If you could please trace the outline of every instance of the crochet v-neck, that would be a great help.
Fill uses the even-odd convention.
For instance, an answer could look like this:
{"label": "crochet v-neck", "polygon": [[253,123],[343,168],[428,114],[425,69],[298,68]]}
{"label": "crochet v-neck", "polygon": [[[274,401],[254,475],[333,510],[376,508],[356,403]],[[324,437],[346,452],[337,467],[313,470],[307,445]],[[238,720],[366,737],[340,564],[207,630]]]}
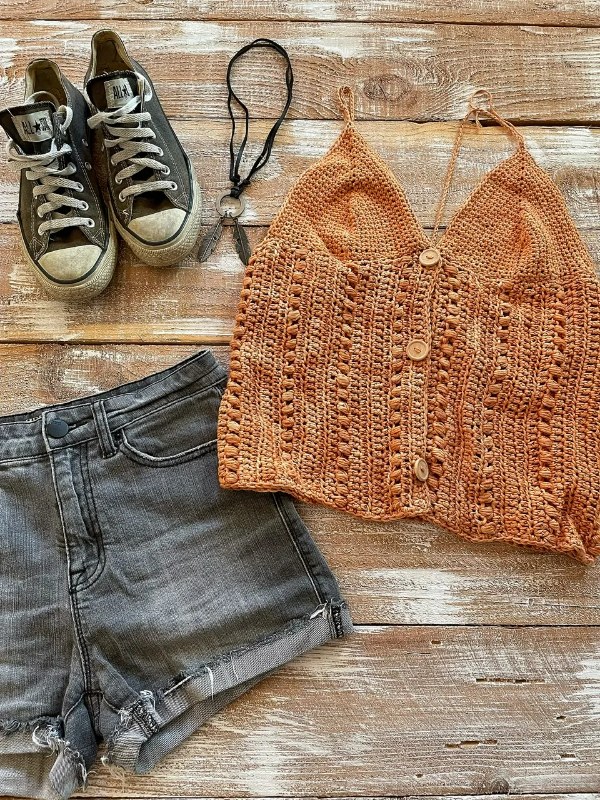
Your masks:
{"label": "crochet v-neck", "polygon": [[[470,99],[467,113],[459,122],[437,202],[432,208],[435,215],[430,235],[418,219],[402,183],[380,155],[357,129],[355,124],[354,93],[350,87],[341,87],[338,93],[341,108],[345,122],[344,127],[328,150],[307,173],[318,172],[322,165],[344,142],[350,135],[359,144],[363,152],[376,168],[384,173],[410,222],[419,244],[425,247],[439,250],[449,237],[457,223],[471,207],[494,177],[522,161],[522,169],[527,163],[535,165],[546,179],[554,183],[537,164],[528,150],[521,132],[511,123],[500,115],[493,105],[491,96],[487,90],[477,90]],[[468,194],[465,200],[452,215],[444,227],[441,223],[461,146],[471,115],[474,115],[476,127],[482,129],[479,120],[480,115],[495,121],[516,143],[515,150],[486,172]],[[478,96],[483,96],[489,104],[487,108],[474,102]]]}
{"label": "crochet v-neck", "polygon": [[421,244],[425,247],[434,247],[439,250],[443,245],[455,224],[471,206],[495,175],[511,167],[513,162],[518,163],[519,158],[528,158],[529,162],[534,160],[523,142],[519,142],[515,150],[487,171],[469,192],[465,200],[451,216],[443,230],[434,241],[427,233],[427,229],[420,223],[408,198],[406,190],[396,175],[387,165],[380,154],[369,144],[365,138],[356,128],[352,121],[337,137],[329,152],[336,148],[343,137],[347,136],[349,132],[359,140],[363,149],[376,166],[384,170],[393,188],[410,218]]}

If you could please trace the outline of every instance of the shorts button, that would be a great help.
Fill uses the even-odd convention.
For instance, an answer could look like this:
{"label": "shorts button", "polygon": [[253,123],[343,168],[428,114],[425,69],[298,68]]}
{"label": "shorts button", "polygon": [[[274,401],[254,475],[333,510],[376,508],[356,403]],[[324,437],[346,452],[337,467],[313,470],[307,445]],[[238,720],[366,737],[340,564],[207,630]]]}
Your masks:
{"label": "shorts button", "polygon": [[426,481],[429,475],[429,468],[427,462],[422,458],[417,458],[413,464],[413,470],[415,475],[418,480],[422,481]]}
{"label": "shorts button", "polygon": [[441,258],[441,254],[436,248],[430,247],[421,252],[419,256],[419,262],[424,266],[428,267],[435,266],[439,262]]}
{"label": "shorts button", "polygon": [[69,425],[64,419],[56,418],[48,423],[46,426],[46,431],[47,435],[53,438],[61,438],[65,436],[70,430]]}
{"label": "shorts button", "polygon": [[429,352],[429,345],[424,340],[414,339],[409,342],[406,349],[407,354],[410,359],[414,361],[420,361],[426,358]]}

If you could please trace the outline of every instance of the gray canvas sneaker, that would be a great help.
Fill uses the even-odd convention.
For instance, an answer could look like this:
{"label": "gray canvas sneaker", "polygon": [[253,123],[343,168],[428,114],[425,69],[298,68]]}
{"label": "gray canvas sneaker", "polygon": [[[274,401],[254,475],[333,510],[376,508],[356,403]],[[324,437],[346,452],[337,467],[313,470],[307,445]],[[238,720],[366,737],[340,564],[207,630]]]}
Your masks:
{"label": "gray canvas sneaker", "polygon": [[110,281],[115,267],[117,248],[116,234],[108,216],[90,161],[86,124],[88,109],[83,95],[63,76],[55,63],[46,59],[30,62],[25,74],[25,99],[23,104],[0,111],[0,124],[9,138],[7,149],[9,163],[20,171],[20,192],[17,216],[20,227],[26,262],[41,285],[54,297],[64,300],[85,300],[103,291]]}
{"label": "gray canvas sneaker", "polygon": [[192,167],[163,110],[150,79],[142,67],[129,56],[121,39],[111,30],[102,30],[93,35],[90,64],[85,80],[85,89],[92,113],[87,123],[101,138],[106,155],[106,179],[112,215],[118,231],[137,256],[146,263],[159,266],[173,264],[183,259],[194,246],[200,226],[201,202],[199,190]]}

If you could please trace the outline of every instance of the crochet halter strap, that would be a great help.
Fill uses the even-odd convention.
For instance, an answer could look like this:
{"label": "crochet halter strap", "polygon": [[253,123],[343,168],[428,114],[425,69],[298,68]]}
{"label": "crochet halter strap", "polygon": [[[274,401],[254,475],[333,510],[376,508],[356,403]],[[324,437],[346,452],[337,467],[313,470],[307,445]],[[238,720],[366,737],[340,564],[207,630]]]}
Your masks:
{"label": "crochet halter strap", "polygon": [[[516,138],[519,149],[524,149],[525,145],[523,137],[519,130],[508,121],[501,117],[494,107],[491,95],[487,90],[479,89],[473,93],[469,99],[468,110],[459,125],[444,181],[440,198],[436,212],[432,234],[430,238],[432,243],[436,243],[439,237],[439,231],[442,218],[445,208],[456,164],[469,118],[473,115],[477,126],[481,128],[480,116],[484,115],[506,128],[512,136]],[[479,97],[485,98],[488,102],[488,106],[484,107],[474,102]]]}
{"label": "crochet halter strap", "polygon": [[[600,286],[593,264],[554,182],[534,161],[519,130],[499,114],[486,90],[475,92],[457,132],[429,236],[417,219],[397,178],[360,133],[354,119],[354,94],[348,86],[338,92],[346,125],[326,154],[297,181],[246,268],[231,346],[230,377],[220,408],[218,440],[220,482],[228,488],[289,492],[297,498],[330,506],[366,519],[422,518],[473,541],[504,541],[568,554],[587,564],[600,552]],[[471,117],[478,131],[483,116],[499,124],[517,141],[516,150],[486,174],[442,230],[442,221],[461,144]]]}

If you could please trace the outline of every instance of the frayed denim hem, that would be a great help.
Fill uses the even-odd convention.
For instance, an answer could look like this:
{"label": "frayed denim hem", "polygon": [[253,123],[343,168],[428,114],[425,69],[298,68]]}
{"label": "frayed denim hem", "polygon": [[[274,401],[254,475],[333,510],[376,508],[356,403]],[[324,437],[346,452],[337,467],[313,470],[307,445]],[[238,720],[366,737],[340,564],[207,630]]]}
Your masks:
{"label": "frayed denim hem", "polygon": [[117,766],[136,774],[147,774],[163,758],[222,708],[273,671],[302,654],[331,640],[352,633],[352,622],[348,608],[343,601],[330,601],[318,607],[310,616],[296,620],[280,631],[243,648],[238,648],[205,665],[196,673],[179,677],[171,686],[159,692],[141,691],[137,700],[118,711],[119,721],[108,740],[106,753],[102,759],[103,763]]}
{"label": "frayed denim hem", "polygon": [[63,720],[59,717],[41,717],[30,721],[0,721],[0,785],[3,794],[40,800],[66,800],[77,790],[86,786],[87,770],[83,757],[64,737]]}

